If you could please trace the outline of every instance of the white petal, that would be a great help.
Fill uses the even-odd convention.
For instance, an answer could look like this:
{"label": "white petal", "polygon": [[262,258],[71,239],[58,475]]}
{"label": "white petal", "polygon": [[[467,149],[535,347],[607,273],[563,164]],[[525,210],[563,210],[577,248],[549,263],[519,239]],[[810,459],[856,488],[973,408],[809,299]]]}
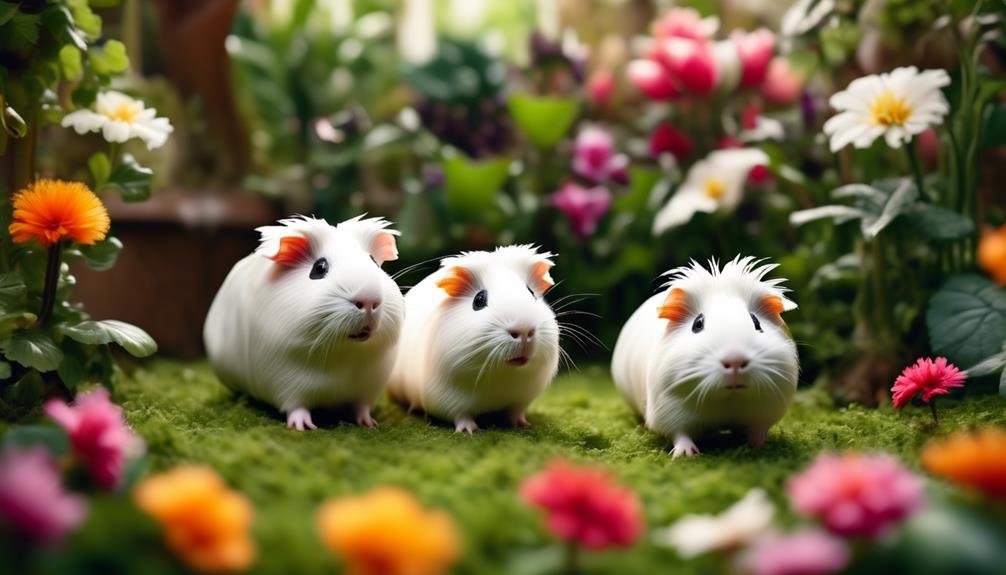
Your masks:
{"label": "white petal", "polygon": [[61,126],[66,127],[71,127],[79,134],[98,131],[106,124],[107,118],[90,110],[83,109],[72,112],[66,115],[61,121]]}
{"label": "white petal", "polygon": [[129,124],[119,121],[109,121],[102,127],[102,134],[106,141],[117,143],[121,143],[127,141],[130,137],[131,132]]}

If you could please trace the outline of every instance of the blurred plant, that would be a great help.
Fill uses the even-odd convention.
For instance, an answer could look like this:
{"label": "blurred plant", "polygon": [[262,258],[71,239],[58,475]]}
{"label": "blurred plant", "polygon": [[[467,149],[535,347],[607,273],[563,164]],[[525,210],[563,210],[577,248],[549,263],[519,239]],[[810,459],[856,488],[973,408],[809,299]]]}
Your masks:
{"label": "blurred plant", "polygon": [[674,547],[683,558],[692,558],[711,552],[735,552],[762,536],[771,528],[775,514],[775,507],[762,489],[753,489],[738,501],[719,515],[687,515],[669,527],[654,534],[654,540],[660,544]]}
{"label": "blurred plant", "polygon": [[978,265],[999,285],[1006,285],[1006,223],[996,229],[989,229],[983,230],[977,253]]}
{"label": "blurred plant", "polygon": [[29,542],[51,545],[61,541],[85,519],[88,508],[83,498],[65,491],[59,471],[51,455],[44,447],[36,446],[26,448],[6,446],[0,454],[0,525],[12,535],[26,538]]}
{"label": "blurred plant", "polygon": [[410,493],[396,488],[379,488],[359,497],[347,497],[331,500],[323,504],[318,511],[317,522],[319,534],[325,546],[344,560],[350,573],[357,575],[436,575],[447,572],[456,561],[460,552],[459,536],[453,520],[444,512],[424,509]]}
{"label": "blurred plant", "polygon": [[764,537],[754,545],[743,559],[753,575],[826,575],[842,571],[849,564],[850,554],[847,546],[840,540],[819,529],[810,528],[787,535]]}
{"label": "blurred plant", "polygon": [[965,431],[957,433],[947,439],[930,441],[921,452],[922,465],[932,473],[950,480],[959,485],[974,489],[991,497],[1006,501],[1006,431],[998,427],[987,427],[971,432]]}

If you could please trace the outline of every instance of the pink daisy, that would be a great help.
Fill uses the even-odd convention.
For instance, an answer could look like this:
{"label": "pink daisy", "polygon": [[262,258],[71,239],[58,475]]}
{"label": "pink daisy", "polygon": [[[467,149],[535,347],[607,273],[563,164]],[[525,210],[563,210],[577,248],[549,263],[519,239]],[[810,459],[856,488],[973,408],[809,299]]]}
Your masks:
{"label": "pink daisy", "polygon": [[951,388],[963,387],[966,375],[943,357],[939,357],[934,361],[929,358],[919,358],[915,364],[905,368],[901,374],[896,380],[891,390],[893,395],[892,401],[894,408],[901,408],[915,396],[921,392],[923,402],[929,403],[934,396],[948,394]]}

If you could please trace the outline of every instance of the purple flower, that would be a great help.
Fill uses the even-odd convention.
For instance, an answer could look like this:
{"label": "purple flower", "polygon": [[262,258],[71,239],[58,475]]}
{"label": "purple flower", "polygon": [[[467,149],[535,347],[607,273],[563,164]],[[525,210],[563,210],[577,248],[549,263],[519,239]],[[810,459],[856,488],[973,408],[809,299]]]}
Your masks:
{"label": "purple flower", "polygon": [[43,543],[56,543],[83,520],[86,514],[86,506],[83,499],[64,491],[59,473],[49,453],[41,446],[25,449],[9,448],[0,455],[0,523],[8,524],[31,539]]}
{"label": "purple flower", "polygon": [[770,536],[755,545],[748,558],[751,574],[756,575],[828,575],[839,571],[845,567],[849,560],[849,552],[843,542],[818,529],[808,529],[788,536]]}
{"label": "purple flower", "polygon": [[561,189],[552,196],[552,204],[566,215],[574,232],[582,238],[590,236],[596,231],[599,220],[610,208],[612,201],[611,194],[607,188],[600,186],[586,188],[573,182],[566,182]]}
{"label": "purple flower", "polygon": [[589,126],[582,129],[579,133],[574,144],[573,171],[578,175],[594,183],[601,183],[611,180],[623,184],[628,183],[628,176],[627,171],[629,160],[625,154],[615,154],[613,137],[606,131],[597,127]]}

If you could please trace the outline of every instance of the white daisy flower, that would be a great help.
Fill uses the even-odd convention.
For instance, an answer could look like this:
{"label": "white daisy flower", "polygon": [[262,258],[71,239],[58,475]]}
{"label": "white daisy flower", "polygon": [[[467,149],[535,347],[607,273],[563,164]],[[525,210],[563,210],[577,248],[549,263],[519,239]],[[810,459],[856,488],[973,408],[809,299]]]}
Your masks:
{"label": "white daisy flower", "polygon": [[789,37],[802,35],[815,27],[835,10],[835,0],[799,0],[790,7],[783,16],[780,25],[781,36]]}
{"label": "white daisy flower", "polygon": [[766,153],[759,149],[752,148],[719,150],[712,152],[705,158],[695,163],[688,172],[684,181],[668,202],[658,213],[655,219],[653,228],[654,234],[658,235],[669,229],[688,222],[696,212],[711,213],[721,210],[732,210],[741,202],[745,182],[749,172],[756,166],[767,164],[769,159]]}
{"label": "white daisy flower", "polygon": [[783,124],[778,120],[760,115],[755,118],[755,124],[753,128],[743,130],[738,136],[739,140],[744,143],[760,142],[770,140],[783,141],[785,134],[785,130]]}
{"label": "white daisy flower", "polygon": [[883,136],[889,147],[897,148],[932,126],[941,124],[950,108],[940,89],[950,84],[950,78],[943,69],[920,71],[914,67],[903,67],[884,74],[867,76],[853,80],[845,90],[832,95],[828,103],[839,112],[824,124],[824,131],[830,138],[831,151],[837,151],[851,143],[857,148],[867,148],[878,138]]}
{"label": "white daisy flower", "polygon": [[66,115],[61,122],[62,127],[71,127],[79,134],[100,131],[106,141],[116,143],[121,143],[137,137],[144,141],[150,150],[163,146],[173,129],[167,118],[157,117],[155,109],[145,107],[143,102],[116,91],[107,91],[97,94],[94,110],[86,109],[78,110]]}
{"label": "white daisy flower", "polygon": [[719,515],[689,515],[682,518],[668,528],[659,531],[654,534],[654,543],[676,548],[681,557],[688,559],[713,551],[736,549],[766,534],[771,527],[775,512],[775,507],[762,489],[752,489],[739,501]]}

